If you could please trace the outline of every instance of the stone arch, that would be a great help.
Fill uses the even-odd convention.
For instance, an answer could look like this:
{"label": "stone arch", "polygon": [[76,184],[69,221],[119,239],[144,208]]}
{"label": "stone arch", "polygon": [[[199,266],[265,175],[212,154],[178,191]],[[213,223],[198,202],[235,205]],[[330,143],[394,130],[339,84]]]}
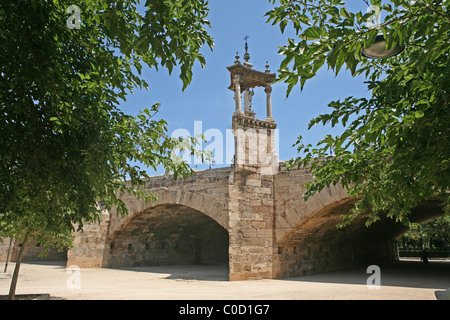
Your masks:
{"label": "stone arch", "polygon": [[[408,229],[405,225],[390,218],[385,217],[368,227],[365,224],[365,219],[359,215],[349,226],[339,229],[335,226],[339,223],[339,216],[348,213],[353,207],[357,199],[347,197],[329,204],[313,212],[300,221],[282,236],[277,241],[278,250],[279,276],[295,276],[319,272],[326,272],[363,264],[377,264],[399,260],[398,256],[396,242]],[[411,221],[421,223],[444,214],[438,200],[433,199],[422,203],[412,210],[410,217]]]}
{"label": "stone arch", "polygon": [[229,238],[228,231],[216,221],[207,215],[191,207],[178,204],[169,203],[151,206],[134,214],[129,220],[108,237],[108,252],[105,265],[112,267],[124,267],[150,265],[171,265],[176,264],[180,265],[193,264],[217,264],[228,265],[228,258]]}
{"label": "stone arch", "polygon": [[149,203],[128,194],[124,194],[120,197],[126,204],[128,208],[128,215],[120,217],[115,213],[114,208],[111,212],[106,242],[103,266],[128,266],[182,264],[228,264],[228,249],[229,245],[228,222],[228,216],[225,206],[212,196],[204,194],[180,190],[166,190],[162,188],[152,193],[157,194],[157,201]]}
{"label": "stone arch", "polygon": [[132,195],[127,194],[120,197],[126,204],[128,208],[128,215],[121,217],[117,215],[114,209],[111,210],[111,214],[108,233],[110,237],[116,232],[123,228],[137,215],[144,210],[161,205],[167,204],[180,205],[188,207],[201,212],[215,221],[225,229],[228,230],[228,214],[226,210],[225,205],[220,203],[217,199],[212,196],[187,191],[177,190],[160,190],[153,193],[157,195],[157,201],[150,203],[146,203],[143,199],[138,199]]}
{"label": "stone arch", "polygon": [[[351,238],[374,239],[374,237],[395,240],[399,239],[408,229],[404,224],[387,217],[381,217],[381,220],[368,227],[365,226],[365,221],[362,216],[358,216],[353,223],[347,227],[337,230],[336,225],[340,222],[339,216],[343,214],[348,214],[358,199],[347,197],[331,203],[313,212],[299,222],[277,242],[291,242],[295,239],[303,239],[312,240],[313,237],[323,239],[327,241],[334,241],[340,238]],[[433,199],[423,202],[413,209],[409,217],[412,222],[422,223],[426,221],[440,216],[444,213],[440,205],[441,202],[435,199]]]}
{"label": "stone arch", "polygon": [[[317,213],[326,208],[335,206],[343,202],[346,202],[349,197],[347,192],[340,184],[326,188],[315,194],[306,201],[301,196],[305,191],[302,187],[294,184],[294,182],[284,178],[284,180],[280,183],[283,188],[284,184],[288,184],[291,190],[287,190],[287,192],[281,192],[276,195],[277,210],[276,223],[276,227],[277,239],[280,240],[287,236],[298,225],[312,219],[310,218],[317,216]],[[296,170],[299,172],[293,172],[298,174],[301,170]],[[296,175],[293,177],[299,179]]]}

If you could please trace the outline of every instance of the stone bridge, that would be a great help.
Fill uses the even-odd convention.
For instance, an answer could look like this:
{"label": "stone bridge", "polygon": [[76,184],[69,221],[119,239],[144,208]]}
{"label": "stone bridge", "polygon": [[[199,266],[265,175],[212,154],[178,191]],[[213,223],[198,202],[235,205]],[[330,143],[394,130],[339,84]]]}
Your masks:
{"label": "stone bridge", "polygon": [[[278,278],[335,270],[362,264],[378,264],[398,259],[396,241],[408,228],[390,219],[383,220],[367,228],[362,219],[356,219],[352,225],[343,229],[335,228],[340,215],[349,211],[355,203],[339,185],[323,191],[305,202],[302,198],[304,184],[313,178],[308,169],[287,170],[281,162],[277,174],[267,175],[245,171],[241,172],[232,167],[198,171],[191,178],[174,180],[172,176],[156,176],[147,181],[148,190],[159,196],[155,203],[146,203],[127,194],[121,195],[121,199],[128,205],[129,215],[120,218],[114,210],[104,213],[101,224],[86,225],[83,233],[76,235],[74,248],[68,252],[68,265],[77,265],[81,267],[126,267],[148,265],[193,264],[228,264],[230,280]],[[417,208],[412,215],[416,221],[423,221],[442,214],[436,202],[431,200]]]}

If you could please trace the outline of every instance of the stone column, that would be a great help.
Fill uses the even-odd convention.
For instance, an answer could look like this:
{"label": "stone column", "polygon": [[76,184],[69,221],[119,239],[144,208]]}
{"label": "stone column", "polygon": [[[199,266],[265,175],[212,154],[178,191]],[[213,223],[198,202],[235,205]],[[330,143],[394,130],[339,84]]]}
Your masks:
{"label": "stone column", "polygon": [[235,93],[235,97],[234,97],[236,105],[234,115],[241,115],[243,114],[241,104],[241,91],[240,82],[241,78],[240,75],[235,75],[233,82],[234,82],[235,90],[234,88]]}
{"label": "stone column", "polygon": [[272,116],[272,104],[271,95],[272,89],[270,85],[266,85],[268,86],[265,86],[265,89],[267,101],[267,117],[266,121],[270,122],[274,122],[274,120]]}
{"label": "stone column", "polygon": [[274,277],[274,252],[276,244],[274,232],[274,195],[273,176],[265,176],[257,173],[243,172],[233,172],[230,177],[229,193],[230,197],[229,206],[229,281],[271,279]]}

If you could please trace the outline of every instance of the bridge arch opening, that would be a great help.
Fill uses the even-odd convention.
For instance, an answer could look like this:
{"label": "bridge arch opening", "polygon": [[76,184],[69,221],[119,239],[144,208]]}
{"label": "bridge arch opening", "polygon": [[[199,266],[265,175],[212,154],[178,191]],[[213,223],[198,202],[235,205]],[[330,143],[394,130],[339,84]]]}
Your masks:
{"label": "bridge arch opening", "polygon": [[[299,276],[313,273],[326,272],[364,265],[381,264],[399,261],[397,242],[409,229],[404,224],[387,217],[383,217],[368,228],[365,224],[365,219],[359,215],[349,226],[342,228],[335,227],[340,221],[339,217],[343,214],[348,214],[355,204],[356,199],[347,198],[326,206],[301,220],[294,227],[278,240],[277,244],[278,276],[283,277]],[[412,222],[422,223],[440,216],[444,213],[438,200],[431,200],[422,203],[413,209],[409,217]]]}
{"label": "bridge arch opening", "polygon": [[107,265],[113,267],[158,266],[167,265],[221,265],[228,266],[228,258],[229,236],[227,231],[214,220],[202,212],[187,206],[176,204],[162,204],[144,210],[136,214],[124,225],[109,237],[109,249]]}

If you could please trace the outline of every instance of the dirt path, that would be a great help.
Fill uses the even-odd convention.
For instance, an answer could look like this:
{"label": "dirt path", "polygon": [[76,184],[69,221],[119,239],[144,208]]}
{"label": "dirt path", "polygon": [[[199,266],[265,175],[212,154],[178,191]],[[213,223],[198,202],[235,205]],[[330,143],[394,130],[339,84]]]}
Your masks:
{"label": "dirt path", "polygon": [[[396,264],[380,267],[380,289],[369,289],[366,283],[371,274],[366,274],[366,268],[355,269],[287,279],[228,282],[227,277],[228,273],[226,267],[210,266],[173,266],[112,269],[108,268],[91,268],[68,271],[63,262],[22,263],[16,294],[48,293],[52,296],[70,300],[108,299],[113,300],[129,299],[134,300],[144,299],[153,300],[201,300],[205,299],[220,300],[271,300],[275,299],[290,300],[296,299],[323,300],[343,299],[348,300],[368,299],[373,300],[436,300],[435,291],[450,288],[450,261],[432,261],[427,271],[419,261],[401,261]],[[9,293],[10,277],[15,263],[10,263],[7,273],[0,273],[0,296]]]}

